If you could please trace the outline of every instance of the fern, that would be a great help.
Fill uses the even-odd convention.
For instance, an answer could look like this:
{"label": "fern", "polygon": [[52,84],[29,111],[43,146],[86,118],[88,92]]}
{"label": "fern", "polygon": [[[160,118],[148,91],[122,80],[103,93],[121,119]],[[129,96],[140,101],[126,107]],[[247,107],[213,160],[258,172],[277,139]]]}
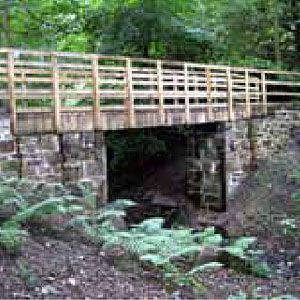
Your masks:
{"label": "fern", "polygon": [[0,210],[1,220],[5,223],[0,224],[0,246],[10,253],[17,252],[28,233],[22,229],[22,225],[28,224],[33,221],[52,215],[75,213],[81,212],[84,208],[77,204],[78,198],[73,196],[60,184],[35,183],[26,179],[21,179],[10,177],[0,176]]}
{"label": "fern", "polygon": [[242,259],[246,259],[247,257],[247,251],[250,245],[254,243],[256,240],[256,238],[252,237],[242,237],[233,242],[233,244],[224,248],[225,251],[234,256],[238,257]]}
{"label": "fern", "polygon": [[6,250],[9,254],[16,254],[20,248],[25,238],[28,234],[25,230],[20,229],[19,225],[17,223],[11,222],[7,222],[0,227],[0,246]]}

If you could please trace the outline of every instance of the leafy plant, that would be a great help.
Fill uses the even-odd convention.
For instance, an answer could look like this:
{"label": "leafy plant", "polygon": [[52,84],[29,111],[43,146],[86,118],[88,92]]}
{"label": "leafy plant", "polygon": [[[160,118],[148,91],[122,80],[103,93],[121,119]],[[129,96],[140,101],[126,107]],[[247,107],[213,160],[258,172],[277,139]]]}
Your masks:
{"label": "leafy plant", "polygon": [[25,238],[28,234],[27,231],[20,229],[20,226],[16,223],[12,222],[8,222],[0,226],[0,246],[5,249],[8,253],[13,255],[17,254],[17,253],[21,246]]}
{"label": "leafy plant", "polygon": [[228,246],[224,248],[226,251],[227,252],[233,256],[235,256],[242,259],[246,259],[248,256],[246,252],[251,244],[253,244],[256,240],[256,238],[252,237],[242,237],[233,242],[233,244]]}
{"label": "leafy plant", "polygon": [[20,276],[23,280],[25,284],[28,288],[34,288],[37,284],[39,280],[38,276],[35,271],[33,271],[29,265],[23,262],[18,260],[17,263],[18,269]]}
{"label": "leafy plant", "polygon": [[59,184],[39,184],[28,180],[2,176],[0,176],[0,246],[5,249],[8,253],[15,254],[21,246],[28,233],[22,226],[26,224],[27,225],[50,215],[54,215],[76,213],[83,210],[83,206],[76,204],[79,198],[68,194],[64,187]]}
{"label": "leafy plant", "polygon": [[147,219],[140,223],[123,230],[116,229],[113,224],[114,218],[124,218],[126,214],[126,208],[135,205],[132,201],[124,200],[119,200],[100,210],[93,216],[78,216],[72,220],[72,224],[78,226],[82,226],[93,241],[102,246],[104,250],[110,251],[113,248],[122,248],[142,262],[149,264],[159,269],[166,283],[175,283],[178,285],[184,285],[192,287],[199,292],[203,292],[204,287],[197,278],[199,273],[222,267],[222,263],[218,261],[211,261],[203,264],[198,258],[202,248],[206,247],[217,253],[225,252],[242,260],[250,260],[251,256],[248,250],[249,246],[255,242],[255,238],[245,237],[235,240],[231,245],[223,246],[224,241],[221,235],[215,232],[214,228],[210,227],[200,232],[195,232],[188,228],[175,228],[169,229],[163,227],[164,219],[160,218],[153,218]]}
{"label": "leafy plant", "polygon": [[[282,226],[284,235],[293,236],[296,234],[298,237],[298,224],[297,224],[300,211],[300,189],[292,194],[292,200],[294,204],[293,213],[287,218],[283,219],[280,223]],[[295,171],[293,175],[292,174],[292,178],[296,179],[297,182],[300,182],[300,171]]]}

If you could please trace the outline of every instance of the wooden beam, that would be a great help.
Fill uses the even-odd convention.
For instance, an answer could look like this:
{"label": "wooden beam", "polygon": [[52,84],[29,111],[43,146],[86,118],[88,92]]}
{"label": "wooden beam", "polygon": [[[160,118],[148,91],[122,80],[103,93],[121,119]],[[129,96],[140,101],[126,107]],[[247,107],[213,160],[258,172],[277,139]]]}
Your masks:
{"label": "wooden beam", "polygon": [[94,120],[93,121],[94,125],[94,129],[97,130],[101,128],[101,124],[100,123],[101,119],[100,114],[100,94],[99,83],[98,62],[98,56],[96,56],[92,58],[92,67],[93,87],[93,116]]}
{"label": "wooden beam", "polygon": [[125,122],[125,127],[134,127],[135,125],[135,119],[134,100],[133,92],[132,75],[132,62],[130,58],[126,58],[126,91],[125,106],[125,110],[127,113],[127,119]]}
{"label": "wooden beam", "polygon": [[164,102],[164,94],[163,96],[164,91],[163,80],[162,67],[162,63],[159,59],[157,62],[157,77],[158,91],[159,109],[159,116],[160,124],[163,125],[165,124],[165,119]]}
{"label": "wooden beam", "polygon": [[229,68],[226,69],[227,87],[227,94],[228,112],[228,117],[229,121],[233,121],[234,119],[233,101],[232,81],[231,70],[231,69]]}
{"label": "wooden beam", "polygon": [[207,96],[208,114],[208,119],[211,120],[213,119],[213,115],[212,98],[212,85],[211,76],[211,72],[210,68],[206,68],[205,71],[206,69],[205,75],[206,73],[206,82]]}
{"label": "wooden beam", "polygon": [[58,67],[57,56],[54,54],[51,55],[52,73],[52,96],[54,103],[54,126],[56,131],[60,133],[61,127],[61,111],[60,113],[61,107],[61,103],[59,91],[59,71]]}
{"label": "wooden beam", "polygon": [[7,69],[8,75],[7,73],[8,81],[8,92],[9,102],[10,118],[10,122],[11,132],[13,135],[17,133],[17,123],[16,125],[17,119],[17,113],[15,89],[15,77],[14,56],[14,52],[10,50],[7,54]]}
{"label": "wooden beam", "polygon": [[191,123],[190,122],[190,104],[189,99],[190,101],[189,94],[189,82],[188,65],[186,64],[184,64],[184,82],[185,100],[185,119],[187,124]]}
{"label": "wooden beam", "polygon": [[264,115],[267,115],[268,111],[267,113],[267,94],[266,77],[266,73],[264,72],[262,72],[261,75],[262,94],[262,98],[263,112]]}
{"label": "wooden beam", "polygon": [[246,118],[250,118],[251,116],[251,100],[250,95],[249,78],[249,70],[245,70],[245,104]]}

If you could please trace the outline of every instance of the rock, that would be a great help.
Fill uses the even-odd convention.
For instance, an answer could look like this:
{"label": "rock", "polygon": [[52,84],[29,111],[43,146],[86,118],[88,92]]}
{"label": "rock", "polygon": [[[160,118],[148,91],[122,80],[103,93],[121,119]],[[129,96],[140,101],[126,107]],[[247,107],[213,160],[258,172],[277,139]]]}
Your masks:
{"label": "rock", "polygon": [[114,216],[111,221],[111,223],[114,229],[119,230],[126,230],[128,227],[126,222],[122,216]]}
{"label": "rock", "polygon": [[205,246],[203,247],[201,247],[200,251],[197,257],[197,261],[201,264],[203,264],[211,262],[215,262],[219,261],[221,254],[222,256],[222,251],[211,247]]}
{"label": "rock", "polygon": [[71,286],[76,286],[77,284],[77,282],[75,278],[70,278],[69,277],[68,282]]}
{"label": "rock", "polygon": [[46,285],[41,288],[41,293],[45,295],[50,294],[59,294],[59,291],[54,287],[50,285]]}

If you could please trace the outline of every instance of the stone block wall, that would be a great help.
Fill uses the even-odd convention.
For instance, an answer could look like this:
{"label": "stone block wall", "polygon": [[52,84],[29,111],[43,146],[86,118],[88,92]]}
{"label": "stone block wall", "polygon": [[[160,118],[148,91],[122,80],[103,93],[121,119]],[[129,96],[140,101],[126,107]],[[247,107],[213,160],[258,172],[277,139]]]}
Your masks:
{"label": "stone block wall", "polygon": [[259,162],[269,158],[276,159],[276,155],[281,153],[286,147],[290,140],[293,128],[300,128],[300,111],[278,111],[272,116],[261,119],[253,119],[230,123],[227,123],[226,128],[226,164],[227,190],[228,194],[232,194],[235,189],[246,176],[249,171],[254,170]]}
{"label": "stone block wall", "polygon": [[103,132],[68,133],[60,134],[50,134],[23,136],[12,138],[9,134],[9,126],[7,121],[0,122],[0,172],[12,176],[25,177],[34,180],[44,182],[58,182],[70,187],[81,180],[88,182],[97,193],[99,200],[105,203],[107,200],[107,175],[105,138]]}
{"label": "stone block wall", "polygon": [[255,170],[260,161],[270,158],[275,159],[277,154],[282,153],[290,140],[291,134],[293,128],[300,128],[300,111],[281,111],[267,118],[247,120],[220,124],[197,126],[193,126],[187,138],[188,149],[187,170],[187,194],[189,199],[194,203],[201,207],[220,211],[225,210],[228,199],[233,196],[236,189],[247,176],[249,172]]}
{"label": "stone block wall", "polygon": [[226,209],[225,180],[225,171],[224,156],[225,142],[224,127],[220,124],[211,124],[207,126],[195,126],[187,138],[188,157],[187,162],[187,194],[190,200],[195,204],[203,208],[212,209],[219,211],[223,211]]}

